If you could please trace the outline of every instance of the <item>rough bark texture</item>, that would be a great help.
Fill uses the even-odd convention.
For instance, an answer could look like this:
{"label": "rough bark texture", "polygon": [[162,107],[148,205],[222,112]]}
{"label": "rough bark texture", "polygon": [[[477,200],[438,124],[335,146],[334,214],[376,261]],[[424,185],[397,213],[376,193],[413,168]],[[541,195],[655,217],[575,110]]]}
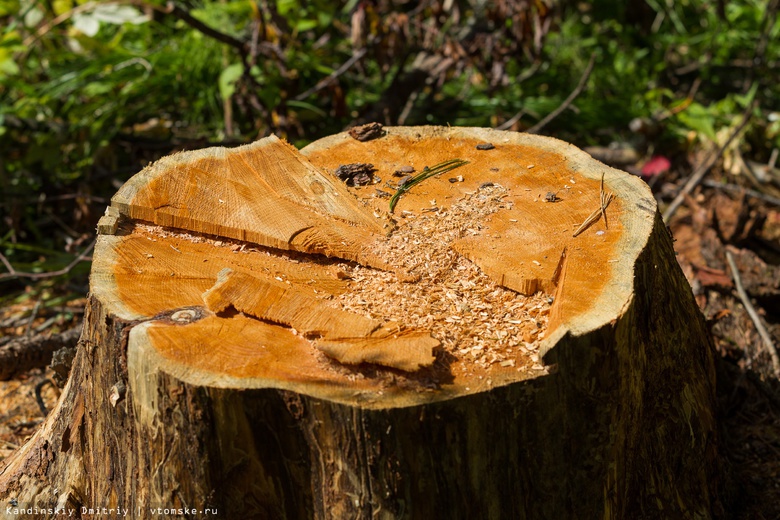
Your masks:
{"label": "rough bark texture", "polygon": [[[154,326],[186,328],[210,316],[204,307],[177,308],[137,320],[123,320],[106,309],[115,304],[90,296],[77,356],[61,401],[42,427],[14,456],[0,464],[0,497],[5,515],[13,498],[18,508],[43,508],[42,519],[56,516],[45,509],[72,508],[84,518],[100,518],[88,508],[126,509],[136,518],[153,518],[150,508],[174,509],[173,517],[202,518],[207,507],[223,518],[489,518],[709,518],[721,515],[714,396],[713,350],[704,322],[676,260],[667,230],[656,211],[651,231],[634,264],[632,293],[619,314],[593,330],[583,332],[559,327],[545,346],[544,361],[553,367],[549,374],[460,395],[417,398],[403,406],[320,397],[311,389],[199,384],[186,374],[165,372],[141,339]],[[555,299],[563,299],[568,267],[563,265]],[[189,311],[187,323],[179,324],[175,311]]]}

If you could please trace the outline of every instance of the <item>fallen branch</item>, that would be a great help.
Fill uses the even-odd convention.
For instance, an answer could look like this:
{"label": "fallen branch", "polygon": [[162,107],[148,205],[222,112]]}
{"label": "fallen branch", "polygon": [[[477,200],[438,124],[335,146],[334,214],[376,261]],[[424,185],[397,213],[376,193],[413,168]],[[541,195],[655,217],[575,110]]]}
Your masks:
{"label": "fallen branch", "polygon": [[31,369],[44,367],[50,363],[54,352],[62,348],[71,348],[75,346],[79,338],[81,326],[77,326],[59,334],[39,334],[29,338],[25,337],[12,341],[0,348],[0,381],[10,379],[15,375]]}
{"label": "fallen branch", "polygon": [[565,109],[569,107],[574,100],[582,91],[593,69],[595,62],[596,53],[595,52],[591,54],[589,62],[584,71],[577,86],[569,95],[560,106],[535,125],[525,131],[528,133],[537,133],[550,122],[561,114]]}
{"label": "fallen branch", "polygon": [[318,82],[316,85],[295,97],[295,100],[301,101],[307,98],[311,95],[321,90],[329,85],[350,68],[360,59],[366,54],[367,50],[363,48],[357,51],[350,59],[345,62],[337,69],[325,78]]}
{"label": "fallen branch", "polygon": [[736,289],[745,308],[758,331],[760,336],[766,345],[771,358],[775,376],[780,379],[780,358],[776,349],[768,332],[761,321],[759,316],[752,304],[742,284],[740,275],[732,254],[730,251],[726,251],[726,258],[731,270]]}
{"label": "fallen branch", "polygon": [[190,12],[180,7],[173,2],[168,2],[163,12],[170,14],[181,20],[194,29],[211,38],[235,48],[243,54],[248,54],[249,50],[249,45],[248,43],[213,28],[202,22],[190,14]]}
{"label": "fallen branch", "polygon": [[722,155],[731,143],[745,127],[749,121],[753,111],[757,105],[757,101],[755,99],[743,112],[740,123],[730,135],[724,144],[715,152],[710,154],[695,170],[684,186],[663,213],[663,219],[667,224],[671,218],[682,203],[687,195],[698,185]]}
{"label": "fallen branch", "polygon": [[705,180],[701,183],[705,186],[716,189],[741,195],[744,194],[750,197],[762,200],[773,205],[780,206],[780,198],[774,197],[752,189],[748,189],[735,184],[725,184],[715,181]]}
{"label": "fallen branch", "polygon": [[0,274],[0,280],[15,278],[41,279],[59,276],[66,274],[81,261],[85,260],[90,251],[95,247],[96,238],[78,256],[65,267],[59,270],[39,273],[34,273],[17,271],[2,253],[0,253],[0,262],[5,266],[8,271],[7,273]]}

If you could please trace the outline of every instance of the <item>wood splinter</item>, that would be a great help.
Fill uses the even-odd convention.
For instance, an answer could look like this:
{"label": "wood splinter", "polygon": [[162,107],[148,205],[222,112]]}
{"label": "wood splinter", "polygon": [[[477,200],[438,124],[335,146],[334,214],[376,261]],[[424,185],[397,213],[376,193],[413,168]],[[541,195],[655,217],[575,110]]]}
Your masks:
{"label": "wood splinter", "polygon": [[392,330],[378,321],[354,313],[333,308],[326,303],[286,284],[271,278],[262,278],[225,268],[220,271],[215,285],[202,294],[204,301],[210,310],[218,314],[230,307],[261,320],[284,325],[290,327],[312,342],[316,348],[338,362],[353,365],[368,363],[410,372],[432,365],[435,360],[433,350],[440,343],[424,331],[406,331],[402,333]]}

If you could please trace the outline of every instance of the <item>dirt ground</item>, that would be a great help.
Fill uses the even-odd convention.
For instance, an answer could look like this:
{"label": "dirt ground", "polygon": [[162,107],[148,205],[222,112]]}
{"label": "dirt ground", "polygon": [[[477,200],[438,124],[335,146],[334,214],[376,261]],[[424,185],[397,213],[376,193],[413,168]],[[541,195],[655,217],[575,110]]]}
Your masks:
{"label": "dirt ground", "polygon": [[[744,192],[730,193],[711,187],[704,187],[694,192],[671,220],[670,228],[674,235],[678,259],[711,330],[719,356],[717,370],[721,428],[720,449],[726,471],[724,501],[730,519],[780,519],[780,384],[769,347],[759,334],[736,289],[733,275],[725,253],[731,251],[743,285],[772,341],[780,344],[780,210],[778,206]],[[54,406],[59,395],[51,370],[40,368],[17,376],[12,380],[0,382],[0,460],[9,456],[30,437],[43,420],[46,412]],[[27,303],[0,308],[0,347],[10,339],[44,326],[53,333],[67,329],[79,323],[80,314],[76,312],[61,314],[54,322],[48,314],[35,311],[32,300]],[[660,194],[669,187],[657,182],[656,189]]]}

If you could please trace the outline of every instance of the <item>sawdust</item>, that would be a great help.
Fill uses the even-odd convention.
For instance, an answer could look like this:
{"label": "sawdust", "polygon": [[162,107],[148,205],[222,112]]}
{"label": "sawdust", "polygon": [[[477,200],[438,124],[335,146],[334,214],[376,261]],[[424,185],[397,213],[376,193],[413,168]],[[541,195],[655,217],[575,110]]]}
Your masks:
{"label": "sawdust", "polygon": [[488,215],[505,208],[511,208],[507,190],[499,185],[487,185],[455,202],[448,209],[432,200],[430,209],[417,215],[407,212],[402,213],[397,228],[387,239],[377,243],[372,252],[415,279],[412,283],[402,281],[396,273],[379,271],[359,265],[343,263],[342,267],[351,279],[350,290],[335,299],[343,309],[393,323],[400,329],[428,330],[438,340],[445,351],[464,362],[457,364],[460,371],[468,372],[475,367],[486,369],[496,364],[505,368],[545,370],[538,358],[539,341],[544,338],[551,300],[549,296],[539,293],[531,297],[522,296],[495,283],[473,263],[455,251],[452,245],[461,238],[489,232]]}
{"label": "sawdust", "polygon": [[[492,369],[547,372],[538,356],[539,344],[545,335],[552,298],[542,292],[532,296],[524,296],[496,284],[475,264],[457,252],[453,246],[460,239],[489,233],[489,215],[504,209],[511,209],[508,190],[499,184],[486,183],[457,201],[430,201],[430,207],[417,214],[405,210],[397,216],[397,227],[389,236],[376,242],[371,252],[396,268],[395,272],[379,270],[351,262],[322,258],[295,252],[275,250],[252,244],[138,223],[134,229],[145,234],[162,238],[175,237],[193,242],[228,248],[234,253],[257,254],[275,257],[281,266],[313,262],[329,266],[335,276],[348,282],[347,291],[340,294],[312,290],[334,308],[357,313],[383,322],[399,331],[408,330],[427,331],[440,342],[440,355],[448,355],[453,372],[468,375],[489,375]],[[283,272],[276,272],[277,280],[292,283]],[[442,202],[452,202],[448,208]]]}

